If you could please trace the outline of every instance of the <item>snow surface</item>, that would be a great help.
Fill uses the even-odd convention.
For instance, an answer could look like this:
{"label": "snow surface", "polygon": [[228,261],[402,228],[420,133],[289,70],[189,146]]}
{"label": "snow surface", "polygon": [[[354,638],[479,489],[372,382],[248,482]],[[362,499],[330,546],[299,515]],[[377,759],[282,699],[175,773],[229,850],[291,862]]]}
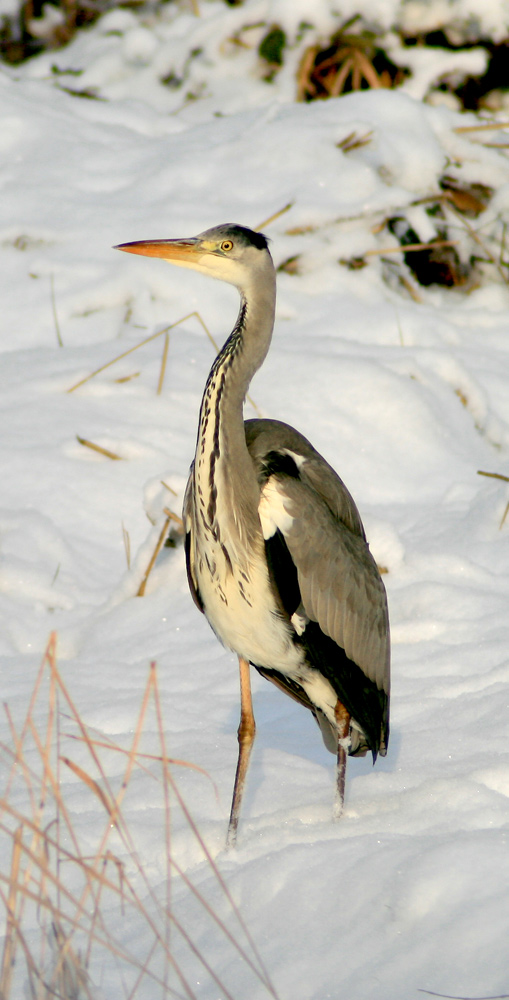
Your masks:
{"label": "snow surface", "polygon": [[[509,991],[509,759],[507,744],[509,701],[509,519],[499,527],[509,496],[505,482],[476,475],[478,470],[509,473],[509,291],[494,267],[470,293],[431,287],[414,300],[388,276],[380,255],[356,271],[337,262],[388,245],[376,223],[407,208],[422,239],[430,218],[412,203],[433,193],[447,168],[497,191],[478,228],[508,211],[509,180],[505,155],[454,129],[476,119],[425,105],[404,92],[365,92],[322,103],[296,105],[286,70],[272,86],[247,74],[244,54],[209,58],[210,93],[192,102],[156,81],[163,62],[168,72],[178,38],[200,35],[212,47],[248,21],[294,15],[291,0],[268,4],[252,0],[239,9],[200,2],[201,19],[182,12],[167,25],[142,23],[131,11],[113,11],[67,47],[0,75],[2,361],[1,365],[0,644],[3,697],[20,726],[49,634],[58,631],[58,665],[84,720],[123,745],[134,729],[150,660],[158,662],[169,753],[206,769],[218,789],[197,772],[183,771],[179,786],[263,956],[281,1000],[412,1000],[427,990],[459,996],[491,996]],[[386,760],[349,762],[345,816],[332,823],[333,762],[310,715],[257,676],[253,678],[258,729],[236,852],[223,850],[236,755],[238,680],[235,656],[222,649],[189,598],[182,547],[166,550],[149,578],[145,597],[135,597],[169,504],[178,512],[193,451],[199,402],[214,350],[195,316],[172,330],[163,392],[156,394],[163,339],[151,342],[69,393],[76,383],[144,338],[196,310],[219,341],[232,327],[237,307],[235,290],[153,260],[115,253],[111,245],[134,239],[187,236],[227,220],[255,227],[291,202],[291,208],[266,226],[277,266],[298,253],[299,274],[279,273],[276,331],[268,358],[250,393],[262,414],[288,421],[304,432],[338,471],[355,496],[388,590],[393,640],[392,735]],[[139,853],[162,886],[166,870],[162,817],[142,779],[131,806]],[[216,967],[229,976],[234,997],[263,998],[269,994],[201,923],[182,883],[174,891]],[[171,846],[180,865],[215,900],[214,876],[178,814]],[[86,831],[104,820],[101,804],[68,771],[61,783]],[[98,996],[130,996],[112,957],[89,969]],[[224,995],[191,966],[190,984],[202,1000]],[[337,144],[353,132],[372,136],[367,144],[346,153]],[[61,88],[97,87],[104,100],[79,99]],[[79,444],[77,435],[118,454],[115,462]],[[84,70],[80,77],[51,75],[50,64]],[[128,571],[121,526],[129,533],[132,560]],[[316,7],[326,29],[332,11],[324,1]],[[125,940],[137,941],[138,927],[126,922]],[[499,6],[486,4],[484,16],[499,19]],[[177,500],[159,485],[162,479],[179,494]],[[162,995],[140,987],[137,997]],[[1,740],[10,740],[3,716]]]}

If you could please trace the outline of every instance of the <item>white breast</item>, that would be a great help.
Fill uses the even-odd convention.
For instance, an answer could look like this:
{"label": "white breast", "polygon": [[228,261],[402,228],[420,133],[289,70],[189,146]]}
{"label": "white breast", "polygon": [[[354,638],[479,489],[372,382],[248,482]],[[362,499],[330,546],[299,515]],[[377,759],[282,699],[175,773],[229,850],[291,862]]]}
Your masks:
{"label": "white breast", "polygon": [[287,509],[288,499],[277,480],[271,476],[263,487],[258,510],[264,539],[272,537],[278,528],[284,535],[292,528],[293,520]]}

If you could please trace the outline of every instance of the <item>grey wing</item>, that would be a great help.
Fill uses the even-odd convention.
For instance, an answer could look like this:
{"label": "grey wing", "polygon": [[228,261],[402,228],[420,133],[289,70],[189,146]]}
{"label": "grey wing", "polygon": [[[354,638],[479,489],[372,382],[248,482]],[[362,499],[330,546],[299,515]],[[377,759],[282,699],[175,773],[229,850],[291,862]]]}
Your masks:
{"label": "grey wing", "polygon": [[194,601],[199,610],[203,613],[204,608],[194,571],[194,526],[193,479],[193,466],[191,466],[190,474],[186,488],[183,504],[183,516],[185,535],[185,550],[187,575],[189,588]]}
{"label": "grey wing", "polygon": [[322,631],[344,649],[346,654],[381,691],[389,692],[390,651],[387,603],[385,589],[375,562],[363,536],[354,533],[333,515],[317,491],[306,483],[304,467],[301,471],[302,480],[279,481],[277,488],[285,497],[283,504],[291,519],[282,533],[297,571],[303,607],[307,616],[318,623]]}
{"label": "grey wing", "polygon": [[296,569],[303,608],[306,616],[317,623],[325,635],[329,636],[380,690],[388,694],[390,683],[390,642],[386,592],[376,564],[369,550],[360,516],[351,495],[337,474],[301,434],[287,425],[276,421],[246,421],[246,439],[261,486],[260,515],[264,535],[267,540],[277,531],[281,534]]}

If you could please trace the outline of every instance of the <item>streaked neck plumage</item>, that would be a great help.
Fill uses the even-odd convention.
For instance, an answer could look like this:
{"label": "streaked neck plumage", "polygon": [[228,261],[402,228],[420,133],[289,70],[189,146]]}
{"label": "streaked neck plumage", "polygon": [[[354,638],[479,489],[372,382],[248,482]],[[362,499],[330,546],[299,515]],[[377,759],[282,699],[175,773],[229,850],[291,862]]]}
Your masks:
{"label": "streaked neck plumage", "polygon": [[232,522],[234,507],[241,507],[256,534],[259,489],[245,441],[243,414],[243,404],[252,378],[263,362],[269,348],[273,329],[276,293],[275,271],[268,250],[263,256],[261,274],[256,274],[239,290],[241,297],[240,309],[235,326],[213,364],[206,385],[201,406],[194,471],[196,496],[201,509],[202,519],[219,539],[222,529]]}

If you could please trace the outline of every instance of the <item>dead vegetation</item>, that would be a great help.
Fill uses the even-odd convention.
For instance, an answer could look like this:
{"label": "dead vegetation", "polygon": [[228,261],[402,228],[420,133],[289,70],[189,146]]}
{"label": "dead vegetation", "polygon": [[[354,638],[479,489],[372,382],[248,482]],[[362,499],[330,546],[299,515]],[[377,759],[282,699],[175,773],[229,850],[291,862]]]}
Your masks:
{"label": "dead vegetation", "polygon": [[[483,476],[496,479],[509,484],[509,476],[500,473],[478,470],[477,475]],[[505,506],[499,525],[499,529],[500,531],[503,527],[509,512],[509,500]]]}
{"label": "dead vegetation", "polygon": [[[461,162],[458,158],[455,171],[447,172],[439,179],[435,193],[417,199],[397,213],[375,221],[370,229],[382,245],[366,250],[363,255],[339,259],[339,263],[351,270],[366,268],[370,257],[381,257],[386,279],[394,284],[394,278],[417,301],[422,301],[417,288],[435,285],[455,289],[460,288],[467,292],[481,284],[485,273],[490,272],[506,283],[509,279],[509,256],[506,244],[507,224],[502,213],[484,216],[496,191],[484,182],[466,181],[461,176]],[[509,123],[484,123],[474,126],[459,127],[456,131],[470,133],[499,130],[503,141],[489,144],[505,150],[503,139]],[[336,145],[346,154],[369,143],[372,137],[370,133],[362,137],[352,132]],[[434,229],[435,235],[425,241],[420,238],[411,220],[414,209],[421,210],[426,221],[426,228]],[[388,238],[386,242],[383,238],[384,232]]]}
{"label": "dead vegetation", "polygon": [[394,64],[380,45],[374,32],[364,27],[357,31],[349,30],[360,19],[356,16],[343,25],[326,44],[314,44],[306,49],[301,61],[297,78],[297,100],[306,101],[336,97],[342,94],[363,89],[397,87],[408,74],[406,70],[399,68]]}
{"label": "dead vegetation", "polygon": [[[266,995],[277,998],[271,981],[240,913],[180,793],[176,773],[192,766],[169,757],[155,665],[151,665],[130,744],[122,746],[87,726],[57,667],[55,634],[50,639],[36,679],[24,721],[20,725],[5,705],[10,739],[0,745],[5,780],[0,801],[0,898],[5,934],[0,967],[0,997],[9,1000],[25,995],[32,1000],[94,1000],[98,980],[103,994],[131,1000],[143,996],[196,998],[193,983],[210,981],[226,1000],[236,997],[235,987],[214,970],[213,943],[230,952],[233,984],[241,964]],[[179,863],[172,846],[172,830],[177,813],[208,867],[222,905],[223,919]],[[160,816],[159,838],[151,831],[164,876],[152,858],[145,858],[135,836],[140,821],[131,803],[131,789],[141,774],[150,806],[151,825]],[[192,902],[193,926],[177,901],[177,885]],[[197,942],[200,933],[212,944],[207,955]]]}
{"label": "dead vegetation", "polygon": [[79,29],[92,24],[108,9],[114,5],[106,0],[61,0],[57,4],[46,5],[40,0],[25,0],[19,6],[17,12],[9,16],[4,15],[0,32],[0,50],[2,59],[9,64],[17,64],[46,49],[57,49],[67,44]]}
{"label": "dead vegetation", "polygon": [[461,70],[438,71],[431,89],[443,98],[455,104],[458,110],[498,110],[509,105],[509,80],[507,69],[509,54],[509,37],[500,41],[459,31],[457,25],[444,26],[441,30],[410,34],[401,25],[393,24],[391,32],[379,31],[366,23],[360,15],[356,15],[340,26],[328,39],[318,39],[304,49],[297,76],[297,99],[303,101],[323,99],[362,89],[397,88],[412,74],[412,49],[437,49],[442,53],[467,53],[473,49],[481,49],[486,55],[485,71],[476,76]]}
{"label": "dead vegetation", "polygon": [[[252,49],[256,55],[260,76],[270,85],[284,64],[289,52],[296,51],[300,56],[296,85],[296,100],[309,101],[327,98],[362,89],[397,87],[412,74],[412,54],[416,49],[450,53],[452,57],[476,49],[485,54],[485,69],[474,76],[451,62],[451,70],[444,69],[443,59],[439,60],[436,78],[432,82],[432,91],[461,110],[498,110],[509,106],[509,81],[507,71],[509,52],[509,38],[484,37],[472,18],[468,23],[458,23],[453,9],[431,31],[405,28],[405,4],[400,4],[389,32],[358,14],[339,24],[329,37],[320,36],[311,19],[302,22],[291,38],[283,24],[260,21],[253,24],[246,11],[246,22],[235,30],[225,42],[223,55],[233,48]],[[56,50],[68,44],[78,31],[91,25],[103,14],[115,8],[126,8],[154,18],[165,13],[169,0],[51,0],[20,0],[18,8],[2,17],[0,25],[0,59],[7,63],[17,64],[43,51]],[[175,88],[185,85],[186,73],[170,66],[160,82]],[[99,95],[94,91],[57,84],[73,95],[97,99]],[[190,9],[196,16],[200,15],[199,0],[188,0],[181,9]],[[242,6],[241,0],[224,0],[229,6]],[[192,50],[187,61],[194,59],[200,52]],[[64,72],[80,74],[80,68]]]}

